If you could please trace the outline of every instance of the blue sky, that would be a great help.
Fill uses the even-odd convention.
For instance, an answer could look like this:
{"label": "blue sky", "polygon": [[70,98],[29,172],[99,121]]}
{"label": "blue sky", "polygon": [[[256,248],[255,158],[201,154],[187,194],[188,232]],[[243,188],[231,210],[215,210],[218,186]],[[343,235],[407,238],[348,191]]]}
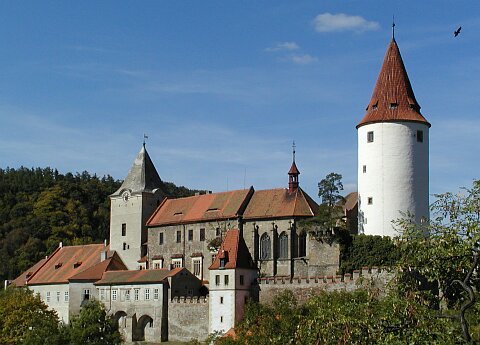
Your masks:
{"label": "blue sky", "polygon": [[[68,2],[64,1],[14,1],[0,4],[0,167],[53,167],[62,172],[86,171],[123,179],[141,146],[144,132],[148,135],[147,148],[162,178],[187,187],[219,191],[253,185],[258,189],[287,186],[292,140],[297,143],[297,164],[301,172],[300,184],[312,197],[317,195],[317,182],[330,172],[342,173],[346,192],[356,190],[356,127],[370,98],[391,34],[392,13],[396,19],[396,38],[423,114],[432,124],[430,135],[430,193],[454,191],[480,177],[480,163],[478,158],[480,67],[480,2],[466,1],[96,1]],[[460,24],[463,28],[459,37],[453,39],[453,32]]]}

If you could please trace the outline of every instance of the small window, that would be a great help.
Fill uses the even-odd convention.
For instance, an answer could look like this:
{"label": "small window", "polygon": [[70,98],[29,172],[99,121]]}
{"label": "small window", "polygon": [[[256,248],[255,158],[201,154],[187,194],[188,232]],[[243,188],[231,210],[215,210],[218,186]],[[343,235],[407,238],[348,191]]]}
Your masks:
{"label": "small window", "polygon": [[390,109],[396,109],[398,107],[398,103],[393,102],[395,103],[390,103]]}
{"label": "small window", "polygon": [[421,130],[417,130],[417,142],[423,142],[424,138],[423,135],[423,131]]}
{"label": "small window", "polygon": [[223,268],[224,268],[226,263],[226,259],[224,258],[220,258],[220,266],[218,267]]}
{"label": "small window", "polygon": [[122,233],[122,236],[126,236],[126,223],[122,223],[122,231],[121,229]]}
{"label": "small window", "polygon": [[150,289],[148,288],[147,287],[144,291],[144,297],[146,301],[150,300]]}
{"label": "small window", "polygon": [[205,241],[205,228],[201,228],[200,231],[200,238],[199,236],[200,241]]}
{"label": "small window", "polygon": [[112,301],[116,301],[117,299],[117,290],[112,290]]}
{"label": "small window", "polygon": [[373,203],[373,197],[368,197],[368,205],[372,205]]}
{"label": "small window", "polygon": [[69,301],[69,292],[67,291],[65,291],[64,296],[64,301],[67,302]]}
{"label": "small window", "polygon": [[60,302],[60,296],[61,294],[58,290],[56,296],[57,302]]}
{"label": "small window", "polygon": [[239,283],[240,285],[244,285],[244,275],[240,275],[239,278]]}
{"label": "small window", "polygon": [[201,259],[194,259],[193,262],[193,274],[198,277],[202,276],[201,275]]}
{"label": "small window", "polygon": [[213,261],[214,262],[216,258],[216,254],[212,254],[211,258],[211,262],[213,265]]}
{"label": "small window", "polygon": [[154,300],[158,300],[159,298],[159,290],[160,289],[156,288],[154,290]]}
{"label": "small window", "polygon": [[183,261],[182,263],[183,259],[181,258],[176,258],[172,259],[172,267],[175,268],[179,268],[183,266]]}
{"label": "small window", "polygon": [[367,169],[366,165],[363,165],[363,173],[366,173]]}
{"label": "small window", "polygon": [[[215,278],[215,285],[218,286],[220,285],[220,275],[216,275]],[[48,298],[49,298],[48,294],[47,297]]]}
{"label": "small window", "polygon": [[123,250],[126,250],[127,249],[127,245],[124,241],[123,246]]}
{"label": "small window", "polygon": [[373,104],[375,105],[372,105],[372,110],[376,110],[377,108],[377,104]]}
{"label": "small window", "polygon": [[181,243],[181,236],[182,238],[181,233],[181,231],[177,231],[176,234],[176,241],[177,243]]}
{"label": "small window", "polygon": [[224,297],[220,297],[220,304],[223,304],[224,299],[222,298]]}
{"label": "small window", "polygon": [[130,290],[126,290],[125,293],[125,299],[126,301],[130,301]]}
{"label": "small window", "polygon": [[90,290],[88,289],[84,289],[83,299],[85,300],[89,300],[90,298],[89,299],[90,295]]}
{"label": "small window", "polygon": [[50,291],[47,291],[46,294],[46,302],[50,302]]}
{"label": "small window", "polygon": [[228,275],[224,275],[224,285],[227,286],[228,286],[229,282],[229,277]]}
{"label": "small window", "polygon": [[221,235],[221,229],[220,228],[216,228],[216,237],[222,236]]}
{"label": "small window", "polygon": [[223,323],[223,316],[220,317],[220,322]]}
{"label": "small window", "polygon": [[367,131],[367,142],[370,143],[374,141],[374,133],[373,131],[369,131],[368,133]]}
{"label": "small window", "polygon": [[189,229],[191,230],[188,230],[188,241],[191,241],[189,242],[193,241],[193,229]]}
{"label": "small window", "polygon": [[100,289],[100,300],[103,301],[105,300],[105,291],[104,289]]}
{"label": "small window", "polygon": [[164,243],[164,235],[162,231],[160,234],[159,232],[159,245],[163,245]]}
{"label": "small window", "polygon": [[141,289],[134,289],[134,300],[137,301],[139,300],[139,290]]}

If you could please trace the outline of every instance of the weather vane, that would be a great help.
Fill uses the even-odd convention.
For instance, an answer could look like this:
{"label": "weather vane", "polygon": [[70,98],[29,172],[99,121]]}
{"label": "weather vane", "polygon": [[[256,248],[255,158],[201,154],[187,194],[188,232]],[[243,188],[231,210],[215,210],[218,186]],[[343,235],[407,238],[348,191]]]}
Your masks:
{"label": "weather vane", "polygon": [[293,153],[293,160],[295,163],[295,151],[296,153],[295,149],[296,147],[295,142],[294,140],[292,145]]}
{"label": "weather vane", "polygon": [[143,145],[145,148],[146,140],[147,138],[148,140],[148,134],[147,136],[144,132],[143,139]]}
{"label": "weather vane", "polygon": [[395,37],[395,19],[393,14],[392,19],[392,38],[394,41]]}

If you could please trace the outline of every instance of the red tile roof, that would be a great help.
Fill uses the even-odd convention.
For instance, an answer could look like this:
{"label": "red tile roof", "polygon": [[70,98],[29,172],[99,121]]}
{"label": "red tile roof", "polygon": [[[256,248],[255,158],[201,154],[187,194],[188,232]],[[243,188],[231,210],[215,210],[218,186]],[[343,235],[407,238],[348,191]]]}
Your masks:
{"label": "red tile roof", "polygon": [[288,189],[273,189],[256,191],[250,201],[243,215],[243,219],[273,218],[286,217],[309,217],[314,216],[318,209],[318,204],[300,188],[299,188],[290,193]]}
{"label": "red tile roof", "polygon": [[68,279],[86,270],[99,263],[101,258],[101,252],[107,250],[108,252],[108,247],[106,247],[102,244],[89,244],[91,245],[68,246],[60,247],[53,253],[48,258],[38,270],[32,275],[28,281],[28,285],[68,283]]}
{"label": "red tile roof", "polygon": [[147,226],[153,226],[190,223],[205,221],[216,219],[226,219],[238,217],[242,213],[244,208],[250,197],[254,191],[252,186],[251,189],[199,195],[189,197],[174,199],[165,199],[147,222]]}
{"label": "red tile roof", "polygon": [[69,281],[76,280],[91,280],[96,281],[102,278],[103,273],[107,271],[124,270],[128,269],[115,251],[112,256],[85,270],[69,278]]}
{"label": "red tile roof", "polygon": [[292,165],[288,173],[288,175],[299,175],[300,173],[296,165],[295,161],[291,163],[293,164]]}
{"label": "red tile roof", "polygon": [[183,270],[187,270],[184,268],[175,268],[171,270],[166,269],[144,270],[133,270],[113,271],[105,272],[102,277],[102,279],[96,282],[95,285],[110,285],[121,284],[144,283],[159,283],[165,281],[166,278],[174,276]]}
{"label": "red tile roof", "polygon": [[248,249],[244,240],[241,236],[239,230],[228,230],[220,248],[217,256],[212,264],[209,268],[211,270],[220,268],[220,259],[227,259],[224,267],[225,269],[242,268],[250,268],[254,269],[256,268],[254,264],[249,250]]}
{"label": "red tile roof", "polygon": [[47,258],[43,258],[33,266],[24,272],[18,277],[14,280],[13,279],[12,284],[18,287],[23,286],[25,285],[27,280],[47,261]]}
{"label": "red tile roof", "polygon": [[357,126],[357,128],[363,125],[379,122],[404,121],[425,123],[430,126],[427,120],[420,114],[420,106],[416,100],[398,47],[396,41],[392,39],[385,56],[384,61],[375,86],[371,100],[367,108],[366,114]]}

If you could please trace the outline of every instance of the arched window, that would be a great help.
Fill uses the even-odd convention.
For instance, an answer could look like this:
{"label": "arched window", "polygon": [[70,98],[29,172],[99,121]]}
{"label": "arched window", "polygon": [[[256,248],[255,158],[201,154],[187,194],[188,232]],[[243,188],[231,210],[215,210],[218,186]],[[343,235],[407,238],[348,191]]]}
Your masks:
{"label": "arched window", "polygon": [[266,233],[265,233],[261,236],[260,243],[260,260],[265,260],[270,259],[271,255],[271,241],[270,236]]}
{"label": "arched window", "polygon": [[298,255],[299,257],[303,257],[306,256],[306,243],[307,237],[306,232],[302,231],[298,237]]}
{"label": "arched window", "polygon": [[279,257],[280,259],[284,259],[288,258],[288,235],[284,232],[282,232],[279,237],[278,244],[278,249]]}

